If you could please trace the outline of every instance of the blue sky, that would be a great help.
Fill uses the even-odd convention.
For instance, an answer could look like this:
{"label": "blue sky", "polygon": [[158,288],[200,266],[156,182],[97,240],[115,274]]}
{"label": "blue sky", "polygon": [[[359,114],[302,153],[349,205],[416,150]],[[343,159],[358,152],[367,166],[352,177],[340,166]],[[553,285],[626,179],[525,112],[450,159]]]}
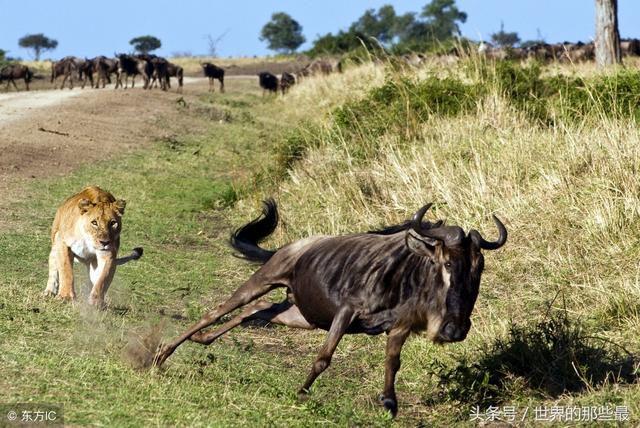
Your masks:
{"label": "blue sky", "polygon": [[[162,39],[163,47],[154,53],[167,56],[179,52],[188,52],[195,55],[206,54],[208,49],[207,34],[215,38],[226,32],[218,47],[219,56],[248,56],[269,54],[265,44],[258,40],[260,30],[274,11],[285,11],[298,20],[308,41],[302,48],[306,48],[317,35],[346,28],[368,8],[377,8],[385,4],[392,4],[398,13],[420,10],[429,0],[391,0],[383,1],[329,0],[313,1],[291,0],[266,1],[250,0],[159,0],[155,1],[137,0],[80,1],[76,0],[0,0],[0,48],[8,50],[10,55],[29,59],[29,52],[17,46],[17,39],[28,33],[42,33],[59,41],[58,48],[43,56],[55,58],[71,55],[91,57],[101,54],[107,55],[132,50],[128,42],[133,37],[150,34]],[[594,0],[457,0],[457,6],[468,14],[468,21],[461,27],[463,35],[475,39],[488,39],[490,34],[498,30],[502,20],[506,31],[517,31],[522,40],[537,38],[538,31],[548,41],[588,41],[594,36]],[[640,0],[619,0],[620,36],[640,38]]]}

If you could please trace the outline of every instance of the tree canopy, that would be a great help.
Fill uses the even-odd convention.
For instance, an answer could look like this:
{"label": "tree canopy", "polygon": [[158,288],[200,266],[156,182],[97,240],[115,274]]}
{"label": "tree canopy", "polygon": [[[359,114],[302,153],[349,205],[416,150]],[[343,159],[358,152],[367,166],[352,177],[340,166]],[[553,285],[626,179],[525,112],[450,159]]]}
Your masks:
{"label": "tree canopy", "polygon": [[17,41],[20,47],[33,50],[34,54],[34,58],[37,62],[39,60],[42,52],[55,49],[59,43],[56,40],[48,38],[42,32],[37,34],[29,34],[24,36]]}
{"label": "tree canopy", "polygon": [[504,23],[501,23],[500,31],[492,34],[491,37],[492,42],[500,47],[513,47],[519,43],[520,43],[520,39],[517,32],[504,32]]}
{"label": "tree canopy", "polygon": [[138,53],[146,54],[161,47],[161,43],[160,39],[150,35],[146,35],[133,38],[129,42],[134,48]]}
{"label": "tree canopy", "polygon": [[449,40],[460,34],[458,23],[465,23],[468,14],[459,10],[455,5],[455,0],[433,0],[424,6],[419,15],[413,12],[398,15],[392,5],[383,5],[377,10],[369,9],[345,31],[339,31],[336,35],[329,33],[316,39],[309,53],[313,55],[344,53],[361,47],[363,43],[368,47],[373,37],[385,47],[399,52],[411,50],[426,50]]}
{"label": "tree canopy", "polygon": [[279,51],[285,53],[291,53],[298,49],[306,40],[302,33],[302,26],[288,14],[283,12],[277,12],[272,14],[270,21],[262,28],[259,40],[267,42],[269,50]]}

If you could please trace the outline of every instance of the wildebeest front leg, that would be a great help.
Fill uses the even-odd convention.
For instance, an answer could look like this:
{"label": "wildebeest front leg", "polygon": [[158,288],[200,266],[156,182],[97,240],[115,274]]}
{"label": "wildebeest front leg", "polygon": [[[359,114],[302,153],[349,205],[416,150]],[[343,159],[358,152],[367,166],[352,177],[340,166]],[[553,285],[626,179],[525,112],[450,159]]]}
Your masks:
{"label": "wildebeest front leg", "polygon": [[382,404],[394,417],[397,412],[397,401],[395,391],[395,378],[400,366],[400,355],[402,347],[410,333],[410,329],[406,328],[399,328],[390,330],[386,347],[385,372],[385,378],[384,391],[380,398]]}
{"label": "wildebeest front leg", "polygon": [[274,323],[286,325],[290,327],[308,329],[314,329],[315,327],[306,321],[295,305],[287,301],[279,303],[275,303],[264,301],[259,301],[243,310],[240,314],[217,329],[209,332],[198,332],[191,336],[190,340],[206,345],[208,345],[227,332],[245,322],[255,319],[266,320]]}
{"label": "wildebeest front leg", "polygon": [[330,329],[324,344],[320,350],[318,356],[312,366],[309,374],[304,384],[298,392],[298,396],[305,396],[309,391],[309,389],[315,380],[329,365],[333,354],[338,344],[355,317],[355,313],[352,308],[345,306],[339,310],[333,319]]}
{"label": "wildebeest front leg", "polygon": [[154,360],[154,365],[159,366],[174,352],[177,347],[196,333],[218,321],[221,317],[246,304],[262,296],[275,288],[281,287],[284,285],[266,282],[260,274],[256,273],[250,279],[237,289],[229,299],[213,310],[203,316],[197,323],[193,325],[182,334],[169,343],[160,346],[157,351]]}

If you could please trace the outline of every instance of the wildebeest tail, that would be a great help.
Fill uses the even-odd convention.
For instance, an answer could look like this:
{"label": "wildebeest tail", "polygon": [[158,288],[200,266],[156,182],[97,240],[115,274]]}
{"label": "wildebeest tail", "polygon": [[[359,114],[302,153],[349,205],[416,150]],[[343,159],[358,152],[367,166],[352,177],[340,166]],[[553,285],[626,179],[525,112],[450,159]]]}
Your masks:
{"label": "wildebeest tail", "polygon": [[277,206],[274,200],[270,198],[263,202],[262,215],[236,230],[230,237],[230,245],[239,252],[238,256],[247,260],[254,262],[265,263],[275,254],[275,251],[263,249],[258,245],[268,236],[273,233],[278,223],[278,215]]}

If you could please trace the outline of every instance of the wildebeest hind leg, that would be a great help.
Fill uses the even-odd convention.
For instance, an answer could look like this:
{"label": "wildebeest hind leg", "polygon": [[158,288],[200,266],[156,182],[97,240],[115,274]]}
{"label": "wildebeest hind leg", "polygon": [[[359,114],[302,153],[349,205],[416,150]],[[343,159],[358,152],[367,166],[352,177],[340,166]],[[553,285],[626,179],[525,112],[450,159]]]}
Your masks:
{"label": "wildebeest hind leg", "polygon": [[355,317],[353,309],[345,306],[340,309],[334,317],[328,334],[326,340],[319,353],[304,384],[298,392],[298,395],[304,397],[309,391],[309,389],[315,380],[329,365],[333,354],[338,344]]}
{"label": "wildebeest hind leg", "polygon": [[240,314],[217,329],[206,333],[201,331],[196,333],[190,337],[190,340],[206,345],[210,344],[225,333],[247,321],[258,319],[295,328],[314,329],[315,327],[306,321],[296,306],[287,301],[279,303],[275,303],[264,301],[259,301],[243,310]]}
{"label": "wildebeest hind leg", "polygon": [[197,323],[193,325],[182,334],[169,343],[160,346],[157,351],[154,360],[154,365],[159,366],[175,351],[175,349],[197,332],[211,325],[219,320],[219,318],[279,287],[283,287],[283,284],[276,284],[265,282],[263,277],[259,273],[255,273],[252,277],[236,290],[230,298],[222,304],[202,317]]}

